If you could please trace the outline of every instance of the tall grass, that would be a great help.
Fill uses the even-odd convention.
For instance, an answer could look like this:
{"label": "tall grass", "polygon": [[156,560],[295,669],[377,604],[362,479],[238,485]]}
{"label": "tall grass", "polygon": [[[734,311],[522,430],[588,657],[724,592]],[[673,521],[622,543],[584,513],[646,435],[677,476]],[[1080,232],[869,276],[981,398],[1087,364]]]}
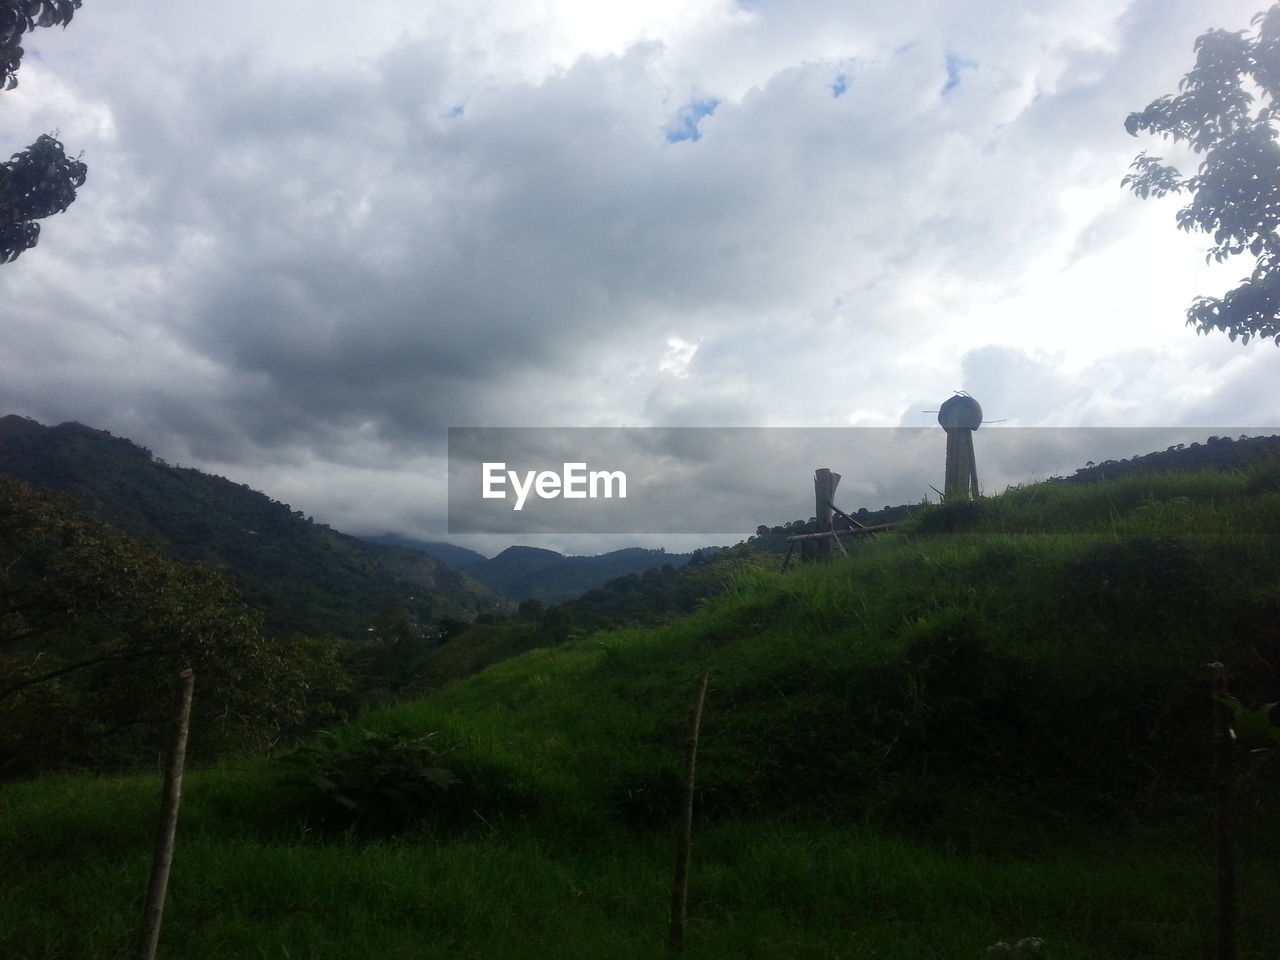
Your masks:
{"label": "tall grass", "polygon": [[[1047,941],[1052,958],[1200,957],[1211,934],[1211,869],[1200,850],[1105,838],[985,856],[848,827],[727,823],[700,832],[696,840],[687,956],[708,958],[769,957],[981,957],[995,941],[1036,935]],[[406,840],[387,843],[269,844],[208,839],[189,826],[180,845],[161,955],[208,958],[476,957],[656,958],[663,955],[672,845],[667,832],[569,837],[516,832],[481,842],[434,845]],[[89,847],[59,862],[7,859],[12,881],[4,886],[0,952],[11,958],[102,958],[128,956],[148,870],[142,842],[126,854]],[[1252,960],[1275,956],[1269,917],[1280,885],[1266,863],[1249,863],[1244,875],[1241,957]]]}

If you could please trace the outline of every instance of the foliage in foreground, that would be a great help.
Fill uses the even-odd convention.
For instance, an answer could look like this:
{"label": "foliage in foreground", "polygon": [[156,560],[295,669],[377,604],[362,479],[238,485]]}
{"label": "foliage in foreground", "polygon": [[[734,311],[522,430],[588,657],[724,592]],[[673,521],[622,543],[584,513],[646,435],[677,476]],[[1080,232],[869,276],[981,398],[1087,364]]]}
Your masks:
{"label": "foliage in foreground", "polygon": [[[1252,274],[1222,297],[1199,296],[1187,312],[1187,322],[1203,334],[1218,329],[1245,343],[1255,336],[1280,341],[1280,141],[1275,121],[1280,95],[1280,3],[1254,17],[1255,34],[1214,29],[1195,40],[1196,64],[1180,83],[1178,95],[1165,95],[1127,118],[1125,125],[1131,136],[1145,131],[1186,146],[1204,158],[1194,175],[1185,178],[1178,169],[1144,152],[1138,156],[1123,184],[1142,197],[1188,192],[1192,199],[1177,215],[1178,228],[1206,232],[1215,241],[1207,256],[1220,262],[1246,252],[1257,260]],[[1256,110],[1253,89],[1260,93]]]}
{"label": "foliage in foreground", "polygon": [[258,616],[241,602],[231,584],[209,567],[185,567],[77,512],[67,500],[0,475],[0,726],[0,778],[29,775],[60,766],[111,765],[156,755],[172,737],[169,727],[177,673],[189,665],[197,675],[192,749],[199,758],[233,747],[264,746],[286,729],[295,729],[307,718],[311,688],[334,680],[335,658],[330,646],[307,640],[269,640],[259,634]]}
{"label": "foliage in foreground", "polygon": [[458,782],[452,771],[440,765],[445,753],[433,742],[435,735],[430,733],[419,736],[358,730],[354,744],[345,744],[331,732],[321,731],[312,742],[302,745],[283,758],[298,771],[282,782],[303,787],[306,792],[302,801],[307,821],[328,832],[356,831],[366,836],[401,832],[422,818],[439,812],[449,789]]}
{"label": "foliage in foreground", "polygon": [[[41,227],[36,221],[66,210],[75,199],[77,189],[85,183],[88,166],[79,159],[68,158],[61,143],[52,135],[44,134],[25,150],[12,155],[9,161],[0,163],[0,264],[12,262],[38,242]],[[82,0],[0,0],[0,91],[12,90],[17,84],[16,74],[24,53],[21,41],[24,34],[40,27],[69,24]]]}

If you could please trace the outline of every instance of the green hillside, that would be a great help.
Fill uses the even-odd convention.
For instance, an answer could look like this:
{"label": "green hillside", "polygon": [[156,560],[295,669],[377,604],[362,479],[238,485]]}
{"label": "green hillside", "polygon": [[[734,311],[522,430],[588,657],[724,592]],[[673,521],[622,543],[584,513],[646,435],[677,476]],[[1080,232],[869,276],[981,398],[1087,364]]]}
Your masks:
{"label": "green hillside", "polygon": [[[548,742],[563,744],[535,769],[583,809],[610,809],[625,817],[666,816],[685,699],[699,671],[712,674],[702,798],[707,813],[911,817],[937,825],[960,811],[949,804],[957,779],[991,803],[1057,815],[1091,811],[1105,800],[1124,810],[1202,789],[1206,725],[1204,663],[1217,659],[1231,665],[1237,696],[1252,704],[1280,700],[1280,467],[1234,475],[1149,476],[1084,488],[1034,486],[988,500],[932,508],[905,532],[867,545],[848,560],[785,574],[763,569],[742,572],[730,593],[698,614],[664,629],[600,634],[506,662],[438,696],[377,714],[377,723],[448,729],[478,742],[527,772]],[[1105,790],[1035,786],[1059,779],[1106,783]],[[1018,781],[1025,802],[1005,797],[1008,778]]]}
{"label": "green hillside", "polygon": [[160,542],[174,559],[189,563],[206,562],[226,568],[248,602],[265,613],[265,627],[270,633],[360,638],[377,615],[389,608],[404,608],[423,624],[493,608],[501,601],[481,584],[431,558],[407,548],[369,543],[337,532],[244,485],[192,469],[168,465],[126,439],[76,423],[48,427],[17,416],[0,417],[0,472],[33,484],[73,495],[85,511],[144,543]]}
{"label": "green hillside", "polygon": [[[1248,707],[1280,699],[1280,465],[1228,473],[1141,474],[1101,484],[1040,484],[981,501],[936,507],[834,563],[787,572],[744,566],[726,592],[691,616],[659,629],[594,634],[508,660],[431,696],[372,712],[318,744],[305,785],[280,785],[296,763],[247,760],[192,775],[163,947],[171,957],[662,957],[675,809],[689,696],[701,672],[711,676],[701,738],[689,957],[978,958],[995,942],[1041,937],[1054,960],[1201,957],[1214,936],[1208,661],[1227,664],[1233,694]],[[14,868],[0,905],[0,955],[18,958],[112,955],[127,948],[144,883],[157,781],[137,778],[44,780],[0,789],[0,848]],[[1240,747],[1239,758],[1240,958],[1276,957],[1278,757]],[[457,778],[447,789],[427,772],[434,766]]]}

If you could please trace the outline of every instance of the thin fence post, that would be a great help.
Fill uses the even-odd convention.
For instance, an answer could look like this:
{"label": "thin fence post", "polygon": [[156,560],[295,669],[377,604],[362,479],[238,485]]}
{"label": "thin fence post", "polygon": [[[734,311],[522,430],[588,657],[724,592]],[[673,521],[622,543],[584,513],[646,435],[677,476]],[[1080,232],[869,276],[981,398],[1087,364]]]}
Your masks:
{"label": "thin fence post", "polygon": [[675,865],[668,947],[671,952],[682,951],[688,910],[688,883],[690,867],[696,760],[701,718],[708,682],[708,674],[704,673],[700,678],[692,701],[687,730],[685,764],[680,818],[677,837]]}
{"label": "thin fence post", "polygon": [[1216,801],[1217,920],[1217,941],[1216,960],[1236,960],[1236,928],[1237,912],[1236,889],[1236,864],[1234,834],[1233,761],[1231,736],[1229,726],[1229,709],[1223,700],[1227,695],[1225,668],[1221,662],[1207,664],[1211,679],[1213,700],[1213,773]]}
{"label": "thin fence post", "polygon": [[178,674],[180,682],[179,700],[175,726],[175,736],[165,776],[162,797],[162,807],[137,954],[139,960],[155,960],[173,855],[180,802],[194,681],[192,670],[188,668]]}

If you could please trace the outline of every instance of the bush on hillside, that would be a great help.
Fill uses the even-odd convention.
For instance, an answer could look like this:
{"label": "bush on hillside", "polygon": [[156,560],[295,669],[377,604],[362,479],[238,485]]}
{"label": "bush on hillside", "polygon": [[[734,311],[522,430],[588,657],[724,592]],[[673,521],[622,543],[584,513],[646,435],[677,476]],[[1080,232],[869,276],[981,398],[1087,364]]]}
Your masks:
{"label": "bush on hillside", "polygon": [[363,835],[393,835],[442,806],[450,789],[458,783],[454,773],[440,764],[447,752],[435,742],[435,733],[414,737],[401,733],[379,733],[360,729],[354,742],[345,743],[330,731],[321,731],[312,742],[297,748],[283,759],[298,772],[284,779],[284,783],[303,787],[302,812],[309,825],[326,832],[355,831]]}

